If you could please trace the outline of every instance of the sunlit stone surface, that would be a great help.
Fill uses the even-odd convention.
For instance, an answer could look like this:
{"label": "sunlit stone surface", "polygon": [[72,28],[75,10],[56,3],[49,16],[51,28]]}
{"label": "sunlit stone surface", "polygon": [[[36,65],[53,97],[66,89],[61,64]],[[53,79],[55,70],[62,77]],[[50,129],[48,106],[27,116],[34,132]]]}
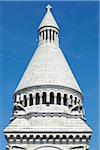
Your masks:
{"label": "sunlit stone surface", "polygon": [[59,46],[59,28],[51,12],[52,7],[48,4],[46,13],[39,27],[38,33],[39,35],[39,43],[37,48],[21,80],[18,85],[14,94],[14,100],[13,117],[9,125],[4,131],[7,142],[7,146],[6,149],[11,150],[74,150],[72,149],[79,150],[89,150],[89,140],[91,136],[92,130],[89,128],[84,119],[83,99],[83,95],[81,90],[62,52]]}

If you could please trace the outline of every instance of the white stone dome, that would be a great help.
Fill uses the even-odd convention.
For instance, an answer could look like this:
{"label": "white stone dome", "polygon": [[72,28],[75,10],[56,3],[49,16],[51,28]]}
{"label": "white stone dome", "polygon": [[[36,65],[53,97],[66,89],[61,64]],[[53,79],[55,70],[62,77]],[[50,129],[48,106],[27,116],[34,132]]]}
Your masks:
{"label": "white stone dome", "polygon": [[[59,41],[58,28],[59,28],[50,10],[51,8],[51,6],[49,5],[45,8],[47,8],[47,11],[39,27],[39,45],[28,66],[18,86],[16,90],[16,92],[23,89],[35,86],[45,85],[62,86],[70,88],[78,91],[81,93],[82,93],[77,82],[76,81],[70,68],[60,48],[59,47]],[[44,27],[43,30],[40,28]]]}
{"label": "white stone dome", "polygon": [[76,90],[80,92],[82,92],[81,91],[78,84],[77,83],[67,62],[65,59],[64,55],[62,53],[61,49],[57,46],[53,44],[45,43],[47,44],[42,44],[42,45],[38,47],[29,64],[16,90],[17,91],[30,87],[34,86],[45,85],[56,85],[68,87]]}

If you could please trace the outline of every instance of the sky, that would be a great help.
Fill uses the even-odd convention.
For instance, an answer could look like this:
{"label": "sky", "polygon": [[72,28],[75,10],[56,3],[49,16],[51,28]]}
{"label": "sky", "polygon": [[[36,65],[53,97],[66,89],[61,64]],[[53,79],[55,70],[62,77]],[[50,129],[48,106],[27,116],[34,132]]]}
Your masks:
{"label": "sky", "polygon": [[10,122],[10,118],[12,117],[13,103],[13,94],[16,88],[16,87],[20,80],[22,75],[30,60],[38,44],[38,35],[37,33],[38,27],[45,13],[45,7],[49,2],[52,6],[52,12],[59,26],[60,30],[60,47],[69,63],[76,78],[84,94],[84,98],[83,102],[85,111],[85,117],[87,120],[88,125],[92,128],[93,132],[92,137],[90,141],[90,150],[99,150],[98,132],[98,82],[99,50],[98,46],[99,42],[98,43],[99,37],[98,38],[99,29],[98,31],[99,17],[99,13],[98,2],[94,1],[49,1],[43,1],[39,2],[31,1],[23,1],[25,2],[17,1],[9,1],[1,2],[0,0],[0,150],[5,150],[6,142],[4,137],[3,130]]}

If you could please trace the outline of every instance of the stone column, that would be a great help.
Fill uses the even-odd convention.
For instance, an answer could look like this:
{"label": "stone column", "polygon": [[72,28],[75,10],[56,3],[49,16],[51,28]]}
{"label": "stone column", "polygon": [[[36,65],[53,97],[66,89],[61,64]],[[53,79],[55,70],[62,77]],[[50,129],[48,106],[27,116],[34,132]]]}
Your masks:
{"label": "stone column", "polygon": [[47,38],[48,36],[47,41],[48,43],[50,40],[50,30],[48,28],[47,33]]}
{"label": "stone column", "polygon": [[36,105],[36,96],[37,95],[33,94],[33,105]]}
{"label": "stone column", "polygon": [[56,35],[57,45],[59,45],[59,37],[57,36],[59,36],[57,32]]}
{"label": "stone column", "polygon": [[40,105],[42,105],[42,93],[39,93],[40,97]]}
{"label": "stone column", "polygon": [[27,106],[29,106],[29,105],[30,101],[29,103],[30,99],[30,97],[31,96],[27,95]]}
{"label": "stone column", "polygon": [[17,95],[16,98],[16,102],[19,102],[20,98],[20,95]]}
{"label": "stone column", "polygon": [[53,30],[51,30],[51,42],[53,42]]}
{"label": "stone column", "polygon": [[46,30],[44,30],[44,43],[46,40]]}
{"label": "stone column", "polygon": [[58,104],[57,103],[57,95],[58,94],[54,93],[54,105]]}
{"label": "stone column", "polygon": [[61,94],[61,104],[63,107],[63,94]]}
{"label": "stone column", "polygon": [[45,92],[47,93],[47,97],[46,102],[49,103],[50,103],[50,96],[49,92]]}

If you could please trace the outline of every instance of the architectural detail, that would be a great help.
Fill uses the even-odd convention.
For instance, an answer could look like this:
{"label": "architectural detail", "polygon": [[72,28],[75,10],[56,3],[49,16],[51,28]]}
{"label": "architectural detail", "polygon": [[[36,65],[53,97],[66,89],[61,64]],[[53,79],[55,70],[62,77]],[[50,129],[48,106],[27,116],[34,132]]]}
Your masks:
{"label": "architectural detail", "polygon": [[83,95],[81,90],[67,62],[64,57],[64,56],[59,46],[59,28],[51,12],[52,7],[49,5],[46,7],[47,11],[38,29],[39,41],[38,47],[29,64],[20,82],[17,87],[13,97],[14,99],[13,117],[9,125],[4,131],[6,140],[8,144],[6,148],[8,150],[74,150],[72,149],[79,150],[89,150],[89,141],[91,136],[92,130],[88,126],[84,118],[83,109]]}

